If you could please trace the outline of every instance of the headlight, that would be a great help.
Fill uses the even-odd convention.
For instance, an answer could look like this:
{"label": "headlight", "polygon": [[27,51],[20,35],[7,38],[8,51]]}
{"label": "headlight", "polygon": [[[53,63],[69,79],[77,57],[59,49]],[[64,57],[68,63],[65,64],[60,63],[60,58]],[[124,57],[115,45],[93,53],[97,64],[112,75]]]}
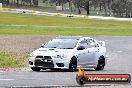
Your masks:
{"label": "headlight", "polygon": [[55,58],[61,58],[59,59],[67,58],[67,56],[63,54],[64,55],[60,55],[52,56]]}
{"label": "headlight", "polygon": [[34,57],[36,56],[32,53],[31,52],[30,57]]}

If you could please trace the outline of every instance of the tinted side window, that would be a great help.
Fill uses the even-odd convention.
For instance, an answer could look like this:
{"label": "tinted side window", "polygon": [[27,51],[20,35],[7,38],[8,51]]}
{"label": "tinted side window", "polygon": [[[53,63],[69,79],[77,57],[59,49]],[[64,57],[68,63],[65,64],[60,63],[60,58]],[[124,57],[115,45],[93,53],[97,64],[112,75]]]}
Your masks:
{"label": "tinted side window", "polygon": [[89,47],[95,47],[96,44],[94,40],[90,39],[89,42]]}
{"label": "tinted side window", "polygon": [[85,40],[83,40],[79,43],[82,44],[87,44],[87,41]]}
{"label": "tinted side window", "polygon": [[91,48],[96,46],[96,42],[94,40],[90,39],[84,39],[86,40],[82,40],[80,43],[80,46],[84,46],[86,48]]}
{"label": "tinted side window", "polygon": [[85,47],[86,48],[90,47],[89,46],[90,41],[87,39],[85,39],[81,41],[80,44],[80,45]]}

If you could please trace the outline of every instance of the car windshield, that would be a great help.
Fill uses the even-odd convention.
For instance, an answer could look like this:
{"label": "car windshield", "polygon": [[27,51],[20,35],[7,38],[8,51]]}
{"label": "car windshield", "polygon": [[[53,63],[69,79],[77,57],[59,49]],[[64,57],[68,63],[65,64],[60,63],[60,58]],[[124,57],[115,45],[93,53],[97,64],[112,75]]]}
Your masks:
{"label": "car windshield", "polygon": [[75,48],[76,45],[78,41],[77,39],[54,39],[50,41],[43,47],[46,48],[53,48],[66,49],[71,49]]}

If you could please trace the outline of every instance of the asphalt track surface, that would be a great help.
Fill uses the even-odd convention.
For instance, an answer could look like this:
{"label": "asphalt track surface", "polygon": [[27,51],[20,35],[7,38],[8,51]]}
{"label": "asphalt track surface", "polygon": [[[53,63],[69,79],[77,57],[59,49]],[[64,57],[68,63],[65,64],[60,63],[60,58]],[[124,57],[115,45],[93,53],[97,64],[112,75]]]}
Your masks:
{"label": "asphalt track surface", "polygon": [[[73,72],[63,71],[62,70],[58,71],[52,71],[50,70],[38,72],[34,72],[29,69],[30,68],[25,68],[25,69],[14,71],[16,72],[1,72],[0,75],[0,88],[3,87],[39,87],[54,86],[58,86],[65,87],[63,86],[72,87],[78,87],[78,85],[75,80],[77,72]],[[120,36],[112,37],[107,37],[103,36],[105,37],[92,37],[98,40],[105,41],[106,43],[108,59],[108,62],[104,70],[102,71],[94,71],[93,69],[89,69],[88,68],[87,73],[94,74],[128,74],[132,75],[132,36],[128,37],[118,37]],[[110,84],[103,86],[105,85],[95,85],[91,84],[93,85],[87,85],[84,87],[103,88],[122,88],[126,87],[127,88],[132,88],[131,84],[129,85],[118,85]]]}

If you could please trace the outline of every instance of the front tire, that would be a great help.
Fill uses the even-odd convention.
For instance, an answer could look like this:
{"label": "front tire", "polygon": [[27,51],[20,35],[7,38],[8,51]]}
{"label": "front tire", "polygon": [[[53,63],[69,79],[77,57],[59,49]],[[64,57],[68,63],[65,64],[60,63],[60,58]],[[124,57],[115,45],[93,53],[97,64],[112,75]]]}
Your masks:
{"label": "front tire", "polygon": [[69,68],[69,69],[71,72],[75,72],[77,69],[77,58],[74,56],[73,56],[70,61]]}
{"label": "front tire", "polygon": [[40,71],[41,69],[42,68],[32,67],[31,66],[32,71]]}
{"label": "front tire", "polygon": [[105,60],[104,56],[100,56],[99,60],[98,61],[97,67],[93,69],[98,70],[103,70],[105,65]]}

